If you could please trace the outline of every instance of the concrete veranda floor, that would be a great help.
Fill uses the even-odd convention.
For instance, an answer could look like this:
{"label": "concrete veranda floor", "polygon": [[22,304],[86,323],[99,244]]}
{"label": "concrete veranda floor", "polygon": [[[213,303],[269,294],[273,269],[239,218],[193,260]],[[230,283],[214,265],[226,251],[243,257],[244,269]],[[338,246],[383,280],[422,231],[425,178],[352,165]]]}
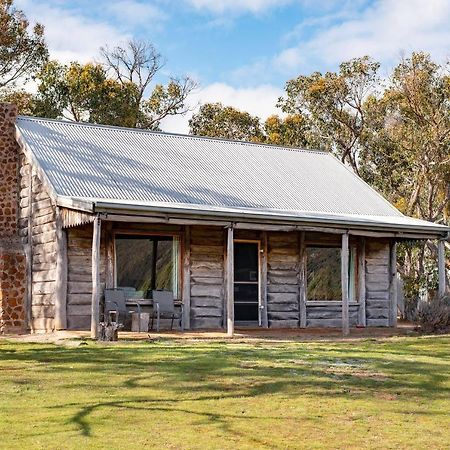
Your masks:
{"label": "concrete veranda floor", "polygon": [[[414,324],[408,323],[400,323],[397,328],[351,328],[349,336],[343,336],[341,330],[336,328],[278,329],[244,328],[236,328],[234,336],[230,337],[223,331],[200,330],[183,332],[166,330],[159,332],[135,332],[123,331],[119,332],[119,341],[132,341],[170,339],[193,340],[218,340],[251,341],[269,340],[276,341],[299,341],[322,340],[356,340],[372,338],[383,338],[415,334]],[[78,342],[84,339],[90,339],[90,331],[69,331],[65,330],[48,333],[20,334],[10,334],[0,335],[0,339],[5,339],[23,342],[58,343],[73,341]]]}

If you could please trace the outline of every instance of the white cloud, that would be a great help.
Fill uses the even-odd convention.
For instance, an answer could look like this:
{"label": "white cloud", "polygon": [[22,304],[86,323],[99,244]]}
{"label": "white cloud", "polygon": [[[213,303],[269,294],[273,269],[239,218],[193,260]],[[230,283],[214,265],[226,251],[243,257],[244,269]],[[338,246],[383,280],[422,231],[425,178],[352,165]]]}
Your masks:
{"label": "white cloud", "polygon": [[301,50],[298,48],[289,48],[284,50],[278,55],[274,58],[273,63],[274,68],[280,68],[283,70],[288,70],[293,69],[299,67],[304,60],[302,59]]}
{"label": "white cloud", "polygon": [[144,1],[128,0],[116,0],[118,1],[108,2],[106,6],[106,11],[121,21],[125,21],[127,25],[135,26],[138,25],[146,25],[153,26],[167,18],[166,14],[156,6]]}
{"label": "white cloud", "polygon": [[446,0],[380,0],[358,13],[354,12],[351,16],[343,20],[338,20],[336,24],[317,28],[311,38],[302,39],[299,44],[286,49],[273,59],[274,67],[289,72],[302,70],[310,71],[322,67],[335,67],[339,62],[352,58],[368,54],[386,65],[394,64],[403,50],[407,53],[416,50],[422,50],[430,52],[434,58],[441,60],[448,56],[450,49],[448,45],[450,41],[450,2]]}
{"label": "white cloud", "polygon": [[[226,106],[232,106],[238,109],[249,112],[251,114],[259,117],[264,121],[269,115],[276,114],[282,115],[276,107],[277,100],[283,94],[282,90],[272,85],[266,84],[248,88],[236,88],[224,83],[214,83],[203,87],[189,97],[189,104],[197,106],[194,112],[198,110],[199,106],[206,103],[220,102]],[[167,118],[162,125],[164,131],[180,133],[189,133],[189,127],[188,121],[192,117],[192,112],[182,116],[176,116]]]}
{"label": "white cloud", "polygon": [[228,76],[228,78],[234,85],[238,85],[244,87],[252,86],[255,84],[270,84],[272,73],[267,70],[271,61],[266,58],[258,58],[258,59],[231,71]]}
{"label": "white cloud", "polygon": [[90,61],[98,55],[99,48],[106,43],[112,46],[128,39],[130,35],[122,33],[111,25],[105,22],[93,20],[75,12],[58,6],[58,2],[54,3],[45,3],[38,4],[31,0],[19,0],[15,2],[19,8],[23,9],[26,15],[34,21],[39,22],[45,26],[45,34],[51,57],[59,60],[63,62],[68,62],[76,60],[82,62]]}
{"label": "white cloud", "polygon": [[292,0],[187,0],[191,5],[198,9],[203,9],[211,12],[220,14],[226,12],[243,12],[248,11],[252,13],[259,13],[274,7],[284,6],[285,5],[292,2]]}

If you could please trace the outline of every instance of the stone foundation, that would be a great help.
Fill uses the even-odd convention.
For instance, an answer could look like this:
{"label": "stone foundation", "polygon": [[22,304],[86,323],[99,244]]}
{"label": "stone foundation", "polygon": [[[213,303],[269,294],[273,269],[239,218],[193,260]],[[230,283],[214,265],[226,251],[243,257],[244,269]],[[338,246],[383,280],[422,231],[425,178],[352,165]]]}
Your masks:
{"label": "stone foundation", "polygon": [[22,245],[19,241],[2,239],[0,242],[0,333],[13,333],[26,331],[25,310],[24,300],[26,293],[26,263],[25,256],[22,249]]}

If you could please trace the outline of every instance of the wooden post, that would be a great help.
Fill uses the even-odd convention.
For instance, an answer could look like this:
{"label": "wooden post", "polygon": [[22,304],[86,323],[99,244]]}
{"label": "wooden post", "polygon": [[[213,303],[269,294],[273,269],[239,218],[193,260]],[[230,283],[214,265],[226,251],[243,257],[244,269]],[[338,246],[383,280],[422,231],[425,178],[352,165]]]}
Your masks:
{"label": "wooden post", "polygon": [[299,237],[299,261],[298,278],[299,300],[299,324],[300,328],[306,328],[307,321],[306,312],[306,257],[305,236],[305,232],[301,231]]}
{"label": "wooden post", "polygon": [[98,336],[99,319],[100,309],[100,254],[101,232],[101,221],[98,215],[94,218],[93,227],[92,256],[92,292],[91,315],[91,338],[96,339]]}
{"label": "wooden post", "polygon": [[438,272],[439,282],[438,293],[439,297],[443,297],[446,292],[446,278],[445,255],[445,240],[441,238],[438,242]]}
{"label": "wooden post", "polygon": [[190,329],[190,309],[191,305],[190,292],[191,287],[190,279],[191,273],[190,271],[191,267],[190,236],[190,226],[186,224],[185,229],[184,244],[183,267],[183,294],[184,328],[186,329]]}
{"label": "wooden post", "polygon": [[366,319],[366,290],[365,281],[366,277],[365,262],[365,239],[363,236],[360,240],[358,260],[358,300],[359,304],[358,315],[358,326],[366,327],[367,322]]}
{"label": "wooden post", "polygon": [[223,294],[222,323],[222,328],[227,329],[227,300],[228,302],[227,295],[227,250],[228,228],[224,228],[223,239],[223,280],[222,285],[223,283],[222,290]]}
{"label": "wooden post", "polygon": [[63,230],[59,207],[56,207],[56,274],[55,303],[55,330],[62,330],[67,328],[67,265],[68,261],[67,254],[67,238],[65,230]]}
{"label": "wooden post", "polygon": [[391,242],[390,247],[390,265],[389,263],[390,271],[390,287],[389,291],[390,301],[390,305],[389,324],[392,328],[397,326],[397,265],[396,242]]}
{"label": "wooden post", "polygon": [[106,288],[109,289],[113,289],[115,286],[114,260],[114,239],[112,229],[112,222],[107,222],[105,225],[106,231],[105,236],[106,240],[105,244],[106,244]]}
{"label": "wooden post", "polygon": [[261,236],[262,243],[261,264],[261,297],[261,324],[263,328],[268,328],[268,321],[267,298],[267,289],[268,277],[267,273],[268,269],[268,240],[266,231],[262,231]]}
{"label": "wooden post", "polygon": [[349,233],[342,234],[341,262],[341,274],[342,296],[342,327],[343,335],[348,335],[350,331],[349,328],[349,294],[348,290],[349,276]]}
{"label": "wooden post", "polygon": [[228,336],[234,336],[234,231],[232,226],[230,226],[227,231],[227,255],[226,273],[227,287],[226,291],[227,299],[227,332]]}

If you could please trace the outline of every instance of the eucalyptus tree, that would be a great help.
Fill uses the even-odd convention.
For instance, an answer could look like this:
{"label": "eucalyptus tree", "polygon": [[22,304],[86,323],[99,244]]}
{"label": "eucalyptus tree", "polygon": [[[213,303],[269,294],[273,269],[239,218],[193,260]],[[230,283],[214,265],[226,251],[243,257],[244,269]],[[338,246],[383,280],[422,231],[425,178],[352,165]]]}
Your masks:
{"label": "eucalyptus tree", "polygon": [[121,126],[151,129],[159,129],[162,120],[167,116],[186,113],[189,108],[185,100],[196,86],[195,82],[188,78],[179,79],[170,78],[167,84],[153,83],[155,75],[162,67],[161,57],[150,43],[130,40],[126,47],[105,48],[101,49],[104,61],[81,64],[77,62],[62,64],[57,61],[49,61],[36,76],[38,91],[34,98],[32,107],[34,114],[40,116]]}
{"label": "eucalyptus tree", "polygon": [[38,90],[33,100],[33,108],[34,114],[43,117],[64,119],[113,125],[134,126],[136,119],[136,108],[134,102],[136,87],[133,83],[122,84],[108,77],[105,70],[100,64],[90,63],[83,65],[75,62],[68,65],[61,64],[56,61],[50,61],[37,76],[38,84]]}
{"label": "eucalyptus tree", "polygon": [[260,120],[259,118],[248,113],[249,112],[242,111],[230,106],[225,106],[219,103],[207,103],[201,106],[198,112],[189,121],[191,134],[204,136],[246,141],[261,142],[264,138]]}
{"label": "eucalyptus tree", "polygon": [[[440,65],[432,61],[429,55],[424,53],[414,53],[408,58],[404,58],[393,71],[383,95],[378,98],[372,97],[368,99],[365,105],[367,124],[365,132],[363,149],[360,156],[361,174],[366,180],[380,191],[405,214],[426,220],[441,223],[449,223],[450,211],[450,80],[448,64]],[[410,296],[416,295],[420,289],[433,288],[437,283],[435,267],[436,246],[430,241],[423,245],[406,245],[401,248],[400,259]]]}
{"label": "eucalyptus tree", "polygon": [[48,57],[48,52],[46,43],[44,37],[44,27],[38,23],[31,27],[29,22],[23,12],[15,7],[12,0],[0,0],[0,89],[8,88],[13,88],[19,80],[22,84],[29,80],[45,63]]}
{"label": "eucalyptus tree", "polygon": [[314,148],[314,136],[311,135],[309,123],[304,115],[296,114],[285,116],[284,118],[277,115],[273,115],[267,118],[264,124],[265,142],[271,144],[294,147],[305,148]]}
{"label": "eucalyptus tree", "polygon": [[330,150],[351,167],[355,172],[359,173],[358,155],[361,149],[361,138],[366,126],[366,121],[364,104],[368,96],[378,88],[378,74],[379,64],[367,56],[341,63],[337,72],[315,72],[310,75],[301,75],[294,79],[287,81],[285,89],[286,93],[285,97],[280,98],[278,104],[285,113],[300,115],[308,120],[311,132],[309,140],[312,145],[323,149]]}
{"label": "eucalyptus tree", "polygon": [[197,88],[197,83],[191,78],[187,76],[179,77],[171,76],[166,84],[160,83],[155,83],[155,78],[159,74],[165,63],[164,59],[156,49],[153,44],[147,41],[134,39],[129,41],[124,45],[111,48],[107,46],[100,49],[103,59],[102,63],[109,76],[115,81],[125,86],[130,84],[134,86],[133,104],[136,110],[134,117],[134,123],[130,126],[149,129],[158,129],[161,122],[165,117],[175,115],[182,115],[189,111],[190,107],[186,101],[190,93]]}

